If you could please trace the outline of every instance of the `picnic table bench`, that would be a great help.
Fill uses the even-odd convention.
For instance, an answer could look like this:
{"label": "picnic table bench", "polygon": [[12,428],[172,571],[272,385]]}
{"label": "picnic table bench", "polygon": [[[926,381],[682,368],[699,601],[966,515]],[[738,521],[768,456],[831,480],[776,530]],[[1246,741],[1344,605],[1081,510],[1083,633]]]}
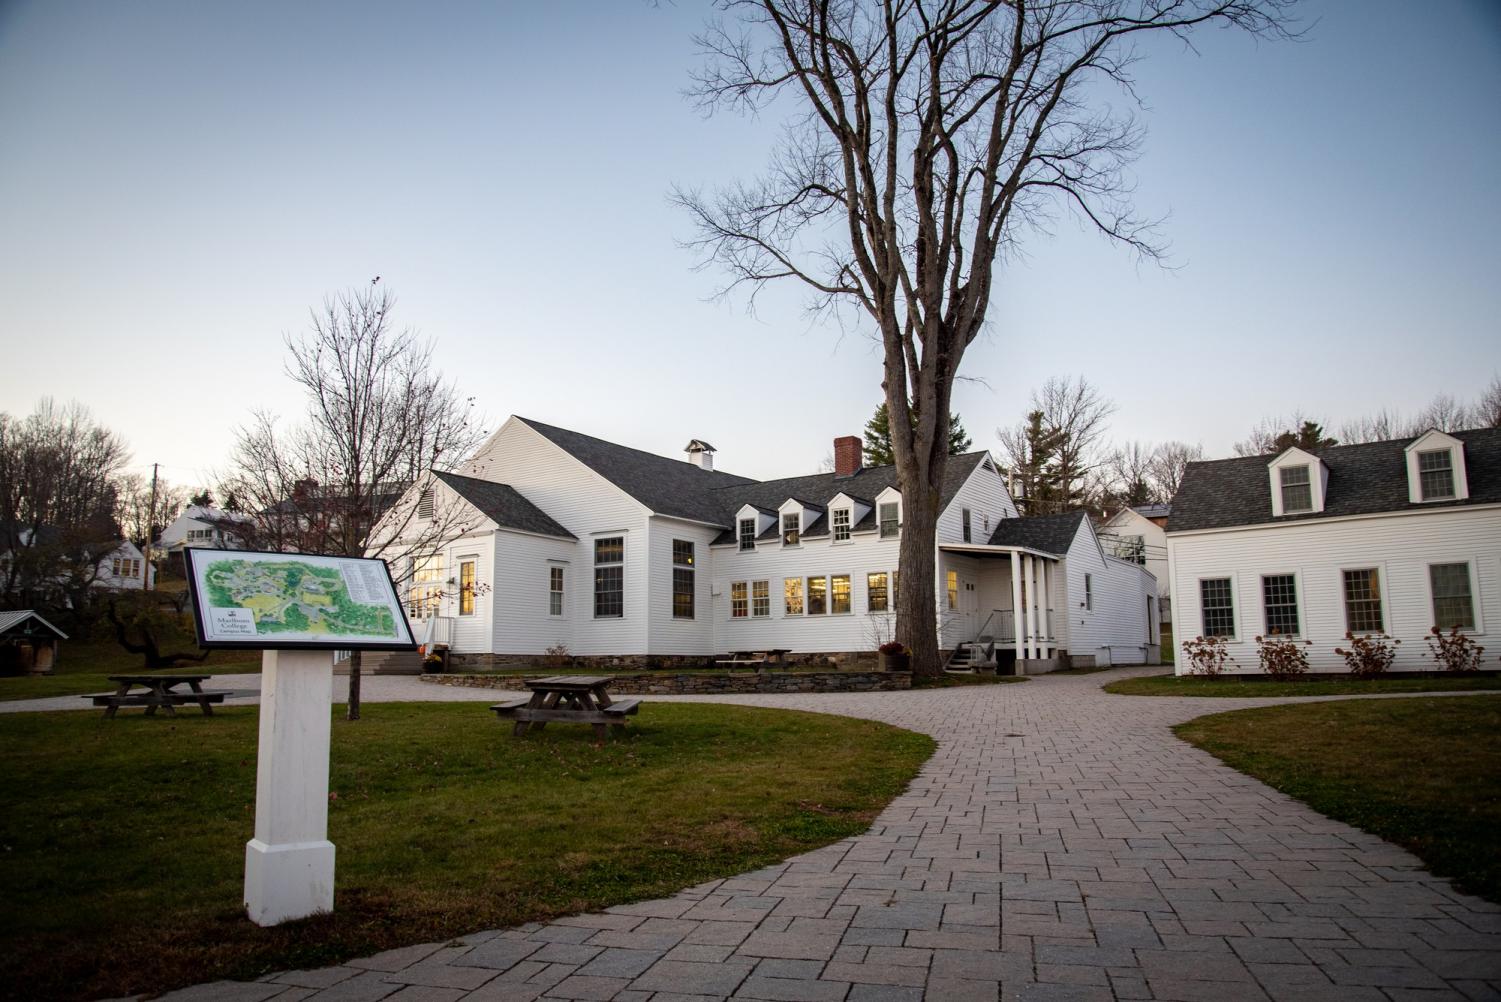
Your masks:
{"label": "picnic table bench", "polygon": [[727,665],[731,671],[740,666],[751,667],[758,671],[765,665],[770,664],[781,667],[785,665],[785,655],[790,653],[790,649],[768,649],[760,651],[739,651],[731,652],[729,658],[717,659],[715,663],[719,665]]}
{"label": "picnic table bench", "polygon": [[[204,690],[201,683],[212,675],[172,675],[148,674],[144,675],[112,675],[107,678],[118,685],[114,693],[100,693],[83,696],[97,706],[105,707],[105,718],[112,718],[121,706],[145,706],[147,716],[155,715],[158,708],[164,709],[167,715],[175,717],[175,707],[196,703],[205,715],[212,715],[211,703],[222,703],[231,690]],[[190,691],[176,691],[176,685],[188,684]],[[136,691],[135,686],[144,687]]]}
{"label": "picnic table bench", "polygon": [[624,729],[626,716],[637,714],[641,699],[612,700],[606,690],[614,680],[611,676],[560,675],[548,677],[525,679],[524,684],[532,691],[530,696],[496,704],[490,707],[501,720],[514,720],[513,735],[522,737],[531,727],[541,731],[548,722],[590,723],[597,741],[604,741],[607,725],[618,733]]}

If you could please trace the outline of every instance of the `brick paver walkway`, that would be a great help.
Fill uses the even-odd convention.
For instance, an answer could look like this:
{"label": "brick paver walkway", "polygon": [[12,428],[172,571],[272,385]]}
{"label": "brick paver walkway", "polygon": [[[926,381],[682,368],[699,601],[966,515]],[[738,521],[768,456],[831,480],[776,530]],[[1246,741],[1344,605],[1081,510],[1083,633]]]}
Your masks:
{"label": "brick paver walkway", "polygon": [[1020,685],[893,694],[745,697],[732,700],[874,718],[931,734],[940,741],[935,756],[867,833],[757,872],[697,887],[667,898],[510,930],[478,932],[455,942],[409,947],[328,969],[273,975],[261,982],[201,986],[169,996],[174,999],[529,1002],[539,999],[693,1002],[727,998],[821,1002],[932,1000],[1375,1000],[1501,998],[1501,908],[1458,893],[1402,850],[1324,817],[1176,740],[1169,726],[1206,713],[1267,704],[1267,700],[1108,697],[1095,676],[1042,678]]}

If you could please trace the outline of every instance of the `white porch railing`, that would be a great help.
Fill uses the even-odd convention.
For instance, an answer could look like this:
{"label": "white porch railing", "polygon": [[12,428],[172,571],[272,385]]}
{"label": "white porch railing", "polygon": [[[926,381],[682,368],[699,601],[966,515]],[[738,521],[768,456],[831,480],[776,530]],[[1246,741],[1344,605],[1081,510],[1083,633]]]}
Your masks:
{"label": "white porch railing", "polygon": [[418,641],[424,648],[430,650],[436,647],[451,647],[454,624],[453,617],[432,616],[424,620],[419,620],[415,630]]}
{"label": "white porch railing", "polygon": [[[1008,609],[998,609],[990,611],[988,625],[982,627],[982,636],[993,637],[998,643],[1015,644],[1016,638],[1015,616],[1013,611]],[[1050,642],[1055,639],[1051,627],[1055,613],[1050,607],[1046,612],[1046,622],[1049,627],[1047,634],[1043,639]]]}

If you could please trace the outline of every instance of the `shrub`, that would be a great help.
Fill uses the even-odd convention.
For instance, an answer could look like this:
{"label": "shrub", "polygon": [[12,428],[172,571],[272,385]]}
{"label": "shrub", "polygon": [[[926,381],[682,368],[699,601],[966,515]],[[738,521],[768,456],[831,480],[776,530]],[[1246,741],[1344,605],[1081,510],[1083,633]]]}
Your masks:
{"label": "shrub", "polygon": [[885,655],[898,655],[906,653],[905,647],[900,643],[893,640],[881,644],[878,649],[879,653]]}
{"label": "shrub", "polygon": [[1223,672],[1227,663],[1234,663],[1228,652],[1225,638],[1196,636],[1193,640],[1185,640],[1182,645],[1192,674],[1216,677]]}
{"label": "shrub", "polygon": [[1345,638],[1349,645],[1347,648],[1336,648],[1335,653],[1343,657],[1351,675],[1357,678],[1373,678],[1386,672],[1392,664],[1401,641],[1383,634],[1357,635],[1347,631]]}
{"label": "shrub", "polygon": [[572,659],[568,646],[560,642],[544,649],[548,664],[555,667],[567,667],[571,665]]}
{"label": "shrub", "polygon": [[1261,668],[1268,676],[1278,681],[1289,681],[1307,674],[1309,666],[1306,647],[1311,646],[1311,641],[1298,641],[1290,638],[1272,635],[1255,637]]}
{"label": "shrub", "polygon": [[1431,628],[1429,636],[1425,638],[1432,658],[1443,670],[1458,673],[1471,673],[1481,669],[1485,647],[1477,644],[1472,638],[1455,627],[1446,635],[1436,626]]}

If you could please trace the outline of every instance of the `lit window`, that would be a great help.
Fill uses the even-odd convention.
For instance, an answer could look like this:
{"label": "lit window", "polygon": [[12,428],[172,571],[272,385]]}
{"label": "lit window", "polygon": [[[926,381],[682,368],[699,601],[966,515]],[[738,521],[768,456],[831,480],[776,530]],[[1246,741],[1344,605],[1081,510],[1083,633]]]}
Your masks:
{"label": "lit window", "polygon": [[460,561],[459,584],[459,615],[473,615],[475,611],[476,560],[469,559]]}
{"label": "lit window", "polygon": [[812,615],[821,615],[827,613],[827,580],[823,577],[810,577],[807,581],[807,614]]}
{"label": "lit window", "polygon": [[802,615],[804,611],[803,596],[803,583],[801,578],[786,578],[784,582],[784,614],[789,616],[796,615]]}
{"label": "lit window", "polygon": [[755,550],[756,518],[740,519],[738,526],[739,550],[744,551]]}
{"label": "lit window", "polygon": [[595,540],[594,566],[595,582],[595,618],[623,618],[623,579],[624,537],[615,536]]}
{"label": "lit window", "polygon": [[1445,631],[1457,628],[1464,630],[1475,630],[1475,621],[1468,563],[1430,564],[1430,577],[1432,589],[1434,625]]}
{"label": "lit window", "polygon": [[1353,633],[1379,633],[1384,631],[1384,627],[1379,570],[1375,568],[1348,570],[1343,572],[1343,584],[1348,630]]}
{"label": "lit window", "polygon": [[1308,464],[1279,468],[1279,479],[1282,497],[1282,509],[1285,514],[1311,511],[1313,506],[1311,493],[1310,470]]}
{"label": "lit window", "polygon": [[121,576],[121,558],[117,557],[113,559],[112,566],[112,575],[117,577]]}
{"label": "lit window", "polygon": [[748,614],[748,594],[747,583],[742,581],[731,583],[731,618],[746,618]]}
{"label": "lit window", "polygon": [[782,515],[783,545],[798,545],[800,541],[800,513],[786,513]]}
{"label": "lit window", "polygon": [[968,543],[972,541],[971,512],[968,508],[961,510],[962,530],[962,541]]}
{"label": "lit window", "polygon": [[947,609],[956,611],[958,602],[958,583],[957,572],[949,569],[946,573],[946,587]]}
{"label": "lit window", "polygon": [[695,550],[693,541],[673,540],[672,599],[672,613],[674,618],[691,619],[695,617]]}
{"label": "lit window", "polygon": [[424,619],[439,614],[441,604],[444,563],[441,554],[413,559],[413,571],[409,589],[408,612],[414,618]]}
{"label": "lit window", "polygon": [[879,505],[878,511],[879,523],[879,538],[887,538],[896,537],[899,533],[900,526],[899,519],[899,504],[895,502],[886,502]]}
{"label": "lit window", "polygon": [[769,580],[752,581],[752,617],[761,618],[769,617],[770,613]]}
{"label": "lit window", "polygon": [[564,609],[564,592],[565,568],[558,566],[551,566],[549,570],[549,616],[562,616]]}
{"label": "lit window", "polygon": [[1299,636],[1300,626],[1297,599],[1296,581],[1294,575],[1270,575],[1262,577],[1263,599],[1267,635],[1277,636]]}
{"label": "lit window", "polygon": [[1454,476],[1451,451],[1445,449],[1418,453],[1418,462],[1420,494],[1423,500],[1450,499],[1455,497]]}
{"label": "lit window", "polygon": [[872,613],[889,611],[888,575],[884,572],[875,572],[867,575],[868,611]]}
{"label": "lit window", "polygon": [[833,541],[841,542],[850,540],[851,524],[851,510],[847,508],[833,510],[832,521]]}
{"label": "lit window", "polygon": [[851,613],[851,579],[849,575],[835,575],[830,578],[830,612],[836,614]]}
{"label": "lit window", "polygon": [[1230,578],[1216,578],[1200,580],[1200,593],[1203,636],[1212,638],[1219,637],[1235,638],[1235,620]]}

